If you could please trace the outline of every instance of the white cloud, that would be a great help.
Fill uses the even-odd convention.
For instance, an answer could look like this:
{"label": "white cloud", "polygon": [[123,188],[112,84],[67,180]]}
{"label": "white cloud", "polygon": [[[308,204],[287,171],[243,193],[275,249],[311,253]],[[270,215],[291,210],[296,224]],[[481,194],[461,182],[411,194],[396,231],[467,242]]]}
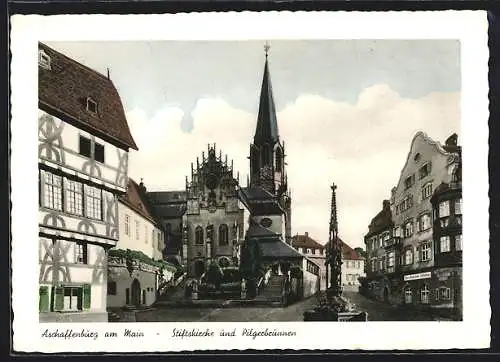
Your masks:
{"label": "white cloud", "polygon": [[[423,130],[431,137],[442,142],[453,132],[459,133],[460,107],[460,93],[432,93],[420,99],[405,99],[386,85],[376,85],[363,90],[356,104],[349,104],[309,94],[302,95],[278,112],[280,136],[285,141],[288,166],[289,183],[292,190],[292,227],[294,234],[308,231],[311,236],[321,242],[326,242],[329,224],[331,191],[329,187],[333,181],[338,185],[337,194],[340,236],[353,247],[363,245],[363,238],[371,219],[381,208],[383,199],[389,197],[391,188],[396,184],[413,136],[419,130]],[[161,109],[151,119],[141,110],[132,110],[126,114],[140,151],[131,153],[130,174],[135,179],[143,178],[149,189],[183,189],[186,175],[190,174],[190,164],[207,149],[207,143],[214,143],[234,161],[235,169],[240,171],[240,182],[245,185],[249,164],[247,158],[256,123],[256,115],[235,108],[222,99],[202,98],[192,112],[194,127],[190,133],[182,132],[180,125],[184,113],[176,107]]]}

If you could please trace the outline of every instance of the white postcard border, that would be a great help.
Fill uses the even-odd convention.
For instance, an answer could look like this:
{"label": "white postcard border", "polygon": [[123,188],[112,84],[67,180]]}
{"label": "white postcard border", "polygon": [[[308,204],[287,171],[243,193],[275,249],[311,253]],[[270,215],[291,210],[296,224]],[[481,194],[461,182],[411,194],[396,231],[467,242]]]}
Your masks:
{"label": "white postcard border", "polygon": [[[155,352],[204,350],[277,349],[419,349],[486,348],[490,342],[489,270],[488,127],[488,58],[486,13],[481,11],[446,11],[442,12],[329,12],[207,13],[152,15],[60,15],[56,16],[18,15],[11,18],[12,86],[12,144],[11,169],[12,191],[12,226],[13,338],[15,350],[27,352]],[[259,323],[187,323],[39,324],[36,303],[38,297],[37,242],[38,238],[37,133],[34,123],[37,118],[37,42],[63,40],[173,40],[318,39],[461,39],[462,92],[463,196],[464,207],[463,302],[463,322],[386,322],[352,323],[315,322]],[[239,335],[243,328],[259,330],[272,329],[295,331],[296,335],[291,337],[221,337],[216,334],[221,329],[236,329]],[[75,331],[97,330],[100,338],[68,340],[41,338],[42,331],[56,329],[63,330],[69,328]],[[208,329],[215,331],[215,337],[171,338],[173,328]],[[125,328],[143,331],[145,338],[104,338],[104,331],[114,331],[121,335]]]}

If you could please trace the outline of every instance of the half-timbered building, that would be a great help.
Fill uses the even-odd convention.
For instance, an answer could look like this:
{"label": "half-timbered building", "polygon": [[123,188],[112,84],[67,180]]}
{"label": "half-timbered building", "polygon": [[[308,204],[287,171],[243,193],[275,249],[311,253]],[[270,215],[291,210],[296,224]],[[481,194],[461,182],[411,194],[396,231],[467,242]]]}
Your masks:
{"label": "half-timbered building", "polygon": [[128,126],[121,100],[116,88],[110,79],[43,44],[39,44],[39,110],[38,115],[39,145],[39,308],[41,321],[107,321],[106,305],[107,285],[107,251],[117,243],[119,235],[117,195],[125,193],[128,180],[128,150],[137,148]]}

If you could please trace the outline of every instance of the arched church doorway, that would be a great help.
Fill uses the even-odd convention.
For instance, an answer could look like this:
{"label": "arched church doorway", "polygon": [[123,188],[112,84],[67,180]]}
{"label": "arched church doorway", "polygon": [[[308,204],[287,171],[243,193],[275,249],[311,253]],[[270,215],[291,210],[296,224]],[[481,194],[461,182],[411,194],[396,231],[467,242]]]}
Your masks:
{"label": "arched church doorway", "polygon": [[131,304],[138,306],[141,304],[141,289],[140,282],[135,278],[132,283],[131,288]]}
{"label": "arched church doorway", "polygon": [[200,278],[203,274],[205,272],[205,268],[204,261],[202,260],[196,260],[194,264],[194,274],[196,278]]}

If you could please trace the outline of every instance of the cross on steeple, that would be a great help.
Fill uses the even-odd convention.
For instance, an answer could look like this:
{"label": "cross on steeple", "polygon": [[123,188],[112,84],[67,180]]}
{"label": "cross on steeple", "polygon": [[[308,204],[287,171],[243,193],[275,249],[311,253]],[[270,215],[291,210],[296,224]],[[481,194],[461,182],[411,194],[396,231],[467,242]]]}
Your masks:
{"label": "cross on steeple", "polygon": [[268,54],[271,47],[268,41],[266,41],[264,47],[265,55],[267,59],[268,55]]}

